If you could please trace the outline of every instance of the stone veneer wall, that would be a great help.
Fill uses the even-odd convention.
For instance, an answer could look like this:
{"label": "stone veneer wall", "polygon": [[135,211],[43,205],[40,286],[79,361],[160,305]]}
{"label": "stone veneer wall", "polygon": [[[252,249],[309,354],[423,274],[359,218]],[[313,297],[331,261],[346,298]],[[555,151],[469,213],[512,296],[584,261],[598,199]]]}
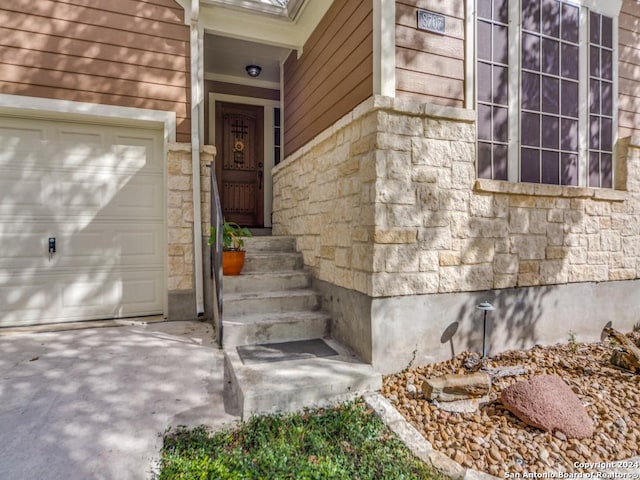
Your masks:
{"label": "stone veneer wall", "polygon": [[635,295],[640,283],[640,137],[619,140],[615,190],[514,183],[475,179],[475,113],[456,108],[409,104],[396,99],[372,97],[274,169],[274,234],[294,235],[307,267],[313,270],[323,297],[323,304],[333,315],[332,335],[384,373],[399,371],[410,362],[417,364],[442,360],[464,350],[481,350],[481,318],[474,305],[489,300],[498,308],[488,319],[488,352],[566,341],[569,330],[577,332],[579,341],[596,341],[604,324],[610,321],[622,331],[633,327],[640,304]]}
{"label": "stone veneer wall", "polygon": [[635,279],[640,276],[640,142],[634,138],[620,141],[618,182],[626,180],[626,191],[477,180],[475,173],[475,112],[457,108],[420,105],[384,97],[372,97],[274,169],[274,233],[294,235],[305,262],[319,280],[376,297],[475,291],[528,286]]}
{"label": "stone veneer wall", "polygon": [[[195,297],[193,293],[194,285],[193,214],[192,171],[191,144],[170,144],[167,159],[167,170],[168,174],[167,187],[168,275],[168,288],[170,296],[169,315],[171,319],[188,316],[185,312],[193,311],[192,315],[195,319]],[[210,186],[208,165],[214,162],[216,150],[214,146],[203,146],[200,151],[201,173],[201,195],[202,229],[203,238],[207,239],[210,227]],[[176,302],[185,303],[185,305],[175,305]],[[209,261],[205,254],[203,261]]]}

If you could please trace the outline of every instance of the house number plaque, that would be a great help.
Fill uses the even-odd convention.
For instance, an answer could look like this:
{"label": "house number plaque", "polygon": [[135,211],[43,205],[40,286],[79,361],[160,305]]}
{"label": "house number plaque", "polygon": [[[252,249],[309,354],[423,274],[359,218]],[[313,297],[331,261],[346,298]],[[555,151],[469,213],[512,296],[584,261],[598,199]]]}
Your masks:
{"label": "house number plaque", "polygon": [[440,34],[444,34],[446,29],[445,20],[445,16],[431,12],[425,10],[419,9],[417,15],[417,28],[421,30],[432,32]]}

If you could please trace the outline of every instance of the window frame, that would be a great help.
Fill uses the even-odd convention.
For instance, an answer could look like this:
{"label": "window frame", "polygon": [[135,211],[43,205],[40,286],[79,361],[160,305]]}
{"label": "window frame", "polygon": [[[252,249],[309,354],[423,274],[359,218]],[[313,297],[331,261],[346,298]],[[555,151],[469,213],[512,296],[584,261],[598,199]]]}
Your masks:
{"label": "window frame", "polygon": [[[589,114],[589,89],[590,81],[589,48],[589,16],[591,12],[612,18],[612,57],[612,106],[613,110],[612,129],[612,189],[616,189],[616,175],[618,128],[618,93],[619,81],[618,74],[619,34],[618,23],[623,0],[609,0],[603,2],[596,0],[563,0],[567,3],[573,4],[579,8],[579,62],[578,95],[579,110],[578,115],[578,187],[589,187],[589,140],[588,136]],[[522,28],[520,16],[522,0],[508,0],[508,23],[509,27],[508,40],[509,44],[508,55],[509,68],[508,79],[508,136],[507,181],[514,183],[527,183],[520,181],[521,162],[520,157],[521,142],[520,127],[522,106],[521,83],[522,71],[521,38]],[[477,20],[476,0],[466,0],[466,14],[465,36],[474,40],[466,43],[466,98],[465,107],[476,111],[477,120],[477,67],[478,57],[476,24]],[[476,120],[476,146],[478,136]],[[478,158],[476,153],[476,176]],[[559,183],[546,185],[563,185]]]}

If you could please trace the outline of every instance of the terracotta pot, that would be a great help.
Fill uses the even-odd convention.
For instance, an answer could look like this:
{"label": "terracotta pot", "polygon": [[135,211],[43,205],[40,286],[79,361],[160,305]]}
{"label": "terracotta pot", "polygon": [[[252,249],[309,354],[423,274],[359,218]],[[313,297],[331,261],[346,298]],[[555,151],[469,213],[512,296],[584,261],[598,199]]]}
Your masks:
{"label": "terracotta pot", "polygon": [[223,275],[232,276],[239,275],[244,265],[245,259],[245,251],[223,251],[222,260],[223,271]]}

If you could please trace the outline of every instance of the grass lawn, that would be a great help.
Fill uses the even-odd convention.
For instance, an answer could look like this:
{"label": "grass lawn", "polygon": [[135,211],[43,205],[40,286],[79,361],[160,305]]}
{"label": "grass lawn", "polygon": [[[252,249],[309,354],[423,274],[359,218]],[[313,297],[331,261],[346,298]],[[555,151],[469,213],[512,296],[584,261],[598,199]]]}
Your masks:
{"label": "grass lawn", "polygon": [[364,404],[358,401],[344,404],[335,408],[309,411],[302,414],[254,417],[237,428],[211,434],[203,427],[192,429],[179,428],[166,434],[162,454],[160,480],[179,479],[358,479],[425,479],[442,480],[446,478],[436,473],[411,454]]}

